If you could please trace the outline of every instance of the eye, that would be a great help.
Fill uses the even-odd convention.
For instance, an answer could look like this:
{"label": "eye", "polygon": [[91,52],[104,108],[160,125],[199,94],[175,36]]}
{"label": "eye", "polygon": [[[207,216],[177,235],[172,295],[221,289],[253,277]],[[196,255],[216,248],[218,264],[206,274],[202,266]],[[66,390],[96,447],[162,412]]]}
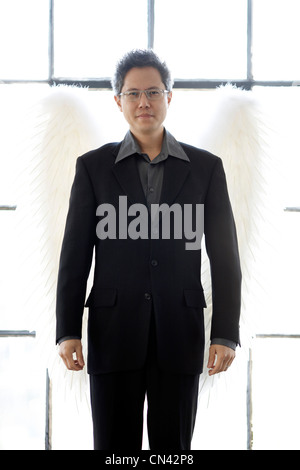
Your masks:
{"label": "eye", "polygon": [[128,97],[133,98],[137,98],[135,97],[139,96],[139,92],[137,91],[129,91],[131,92],[127,92]]}
{"label": "eye", "polygon": [[157,90],[149,90],[148,93],[150,97],[158,97],[160,94],[161,93]]}

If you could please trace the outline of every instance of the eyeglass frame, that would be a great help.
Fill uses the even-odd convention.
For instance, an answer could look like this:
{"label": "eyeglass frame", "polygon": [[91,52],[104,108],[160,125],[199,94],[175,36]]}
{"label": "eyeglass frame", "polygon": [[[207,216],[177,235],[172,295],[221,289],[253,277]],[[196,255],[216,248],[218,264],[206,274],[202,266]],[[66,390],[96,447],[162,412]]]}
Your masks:
{"label": "eyeglass frame", "polygon": [[[169,90],[165,90],[154,88],[149,88],[151,89],[143,90],[129,90],[118,94],[119,97],[124,96],[125,98],[130,96],[131,93],[138,93],[138,95],[136,98],[128,101],[135,102],[140,100],[143,93],[145,93],[146,97],[151,101],[157,101],[161,98],[162,98],[164,94],[167,94],[171,92]],[[153,99],[147,94],[154,91],[159,92],[160,96],[156,100],[156,98]]]}

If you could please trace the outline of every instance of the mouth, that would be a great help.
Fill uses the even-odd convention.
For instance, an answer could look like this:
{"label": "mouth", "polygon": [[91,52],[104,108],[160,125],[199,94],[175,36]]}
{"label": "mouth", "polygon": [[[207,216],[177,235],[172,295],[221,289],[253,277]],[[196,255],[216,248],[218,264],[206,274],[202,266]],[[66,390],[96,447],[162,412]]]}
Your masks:
{"label": "mouth", "polygon": [[153,116],[153,115],[146,113],[145,113],[138,115],[137,118],[144,119],[152,118]]}

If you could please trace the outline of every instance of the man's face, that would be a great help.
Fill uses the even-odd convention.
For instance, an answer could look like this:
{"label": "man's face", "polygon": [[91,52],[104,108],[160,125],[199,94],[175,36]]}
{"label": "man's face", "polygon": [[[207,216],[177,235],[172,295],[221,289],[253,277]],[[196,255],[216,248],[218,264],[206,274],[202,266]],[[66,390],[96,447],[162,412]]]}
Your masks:
{"label": "man's face", "polygon": [[[115,98],[119,108],[123,112],[124,116],[128,123],[131,131],[135,135],[139,136],[146,135],[157,135],[163,129],[163,125],[172,96],[171,92],[162,96],[159,100],[155,101],[149,100],[144,92],[138,101],[134,102],[130,102],[123,96]],[[165,90],[159,71],[155,68],[151,67],[144,67],[142,68],[132,68],[125,76],[122,92],[138,90],[146,90],[154,88]]]}

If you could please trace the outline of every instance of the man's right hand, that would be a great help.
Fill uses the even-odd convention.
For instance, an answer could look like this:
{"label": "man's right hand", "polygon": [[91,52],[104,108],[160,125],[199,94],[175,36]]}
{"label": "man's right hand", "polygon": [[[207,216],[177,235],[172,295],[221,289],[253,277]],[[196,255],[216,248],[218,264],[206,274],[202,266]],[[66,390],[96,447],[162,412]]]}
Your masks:
{"label": "man's right hand", "polygon": [[82,370],[85,364],[82,352],[82,344],[80,339],[69,339],[71,340],[66,340],[62,342],[59,346],[59,355],[63,360],[68,370],[78,371]]}

